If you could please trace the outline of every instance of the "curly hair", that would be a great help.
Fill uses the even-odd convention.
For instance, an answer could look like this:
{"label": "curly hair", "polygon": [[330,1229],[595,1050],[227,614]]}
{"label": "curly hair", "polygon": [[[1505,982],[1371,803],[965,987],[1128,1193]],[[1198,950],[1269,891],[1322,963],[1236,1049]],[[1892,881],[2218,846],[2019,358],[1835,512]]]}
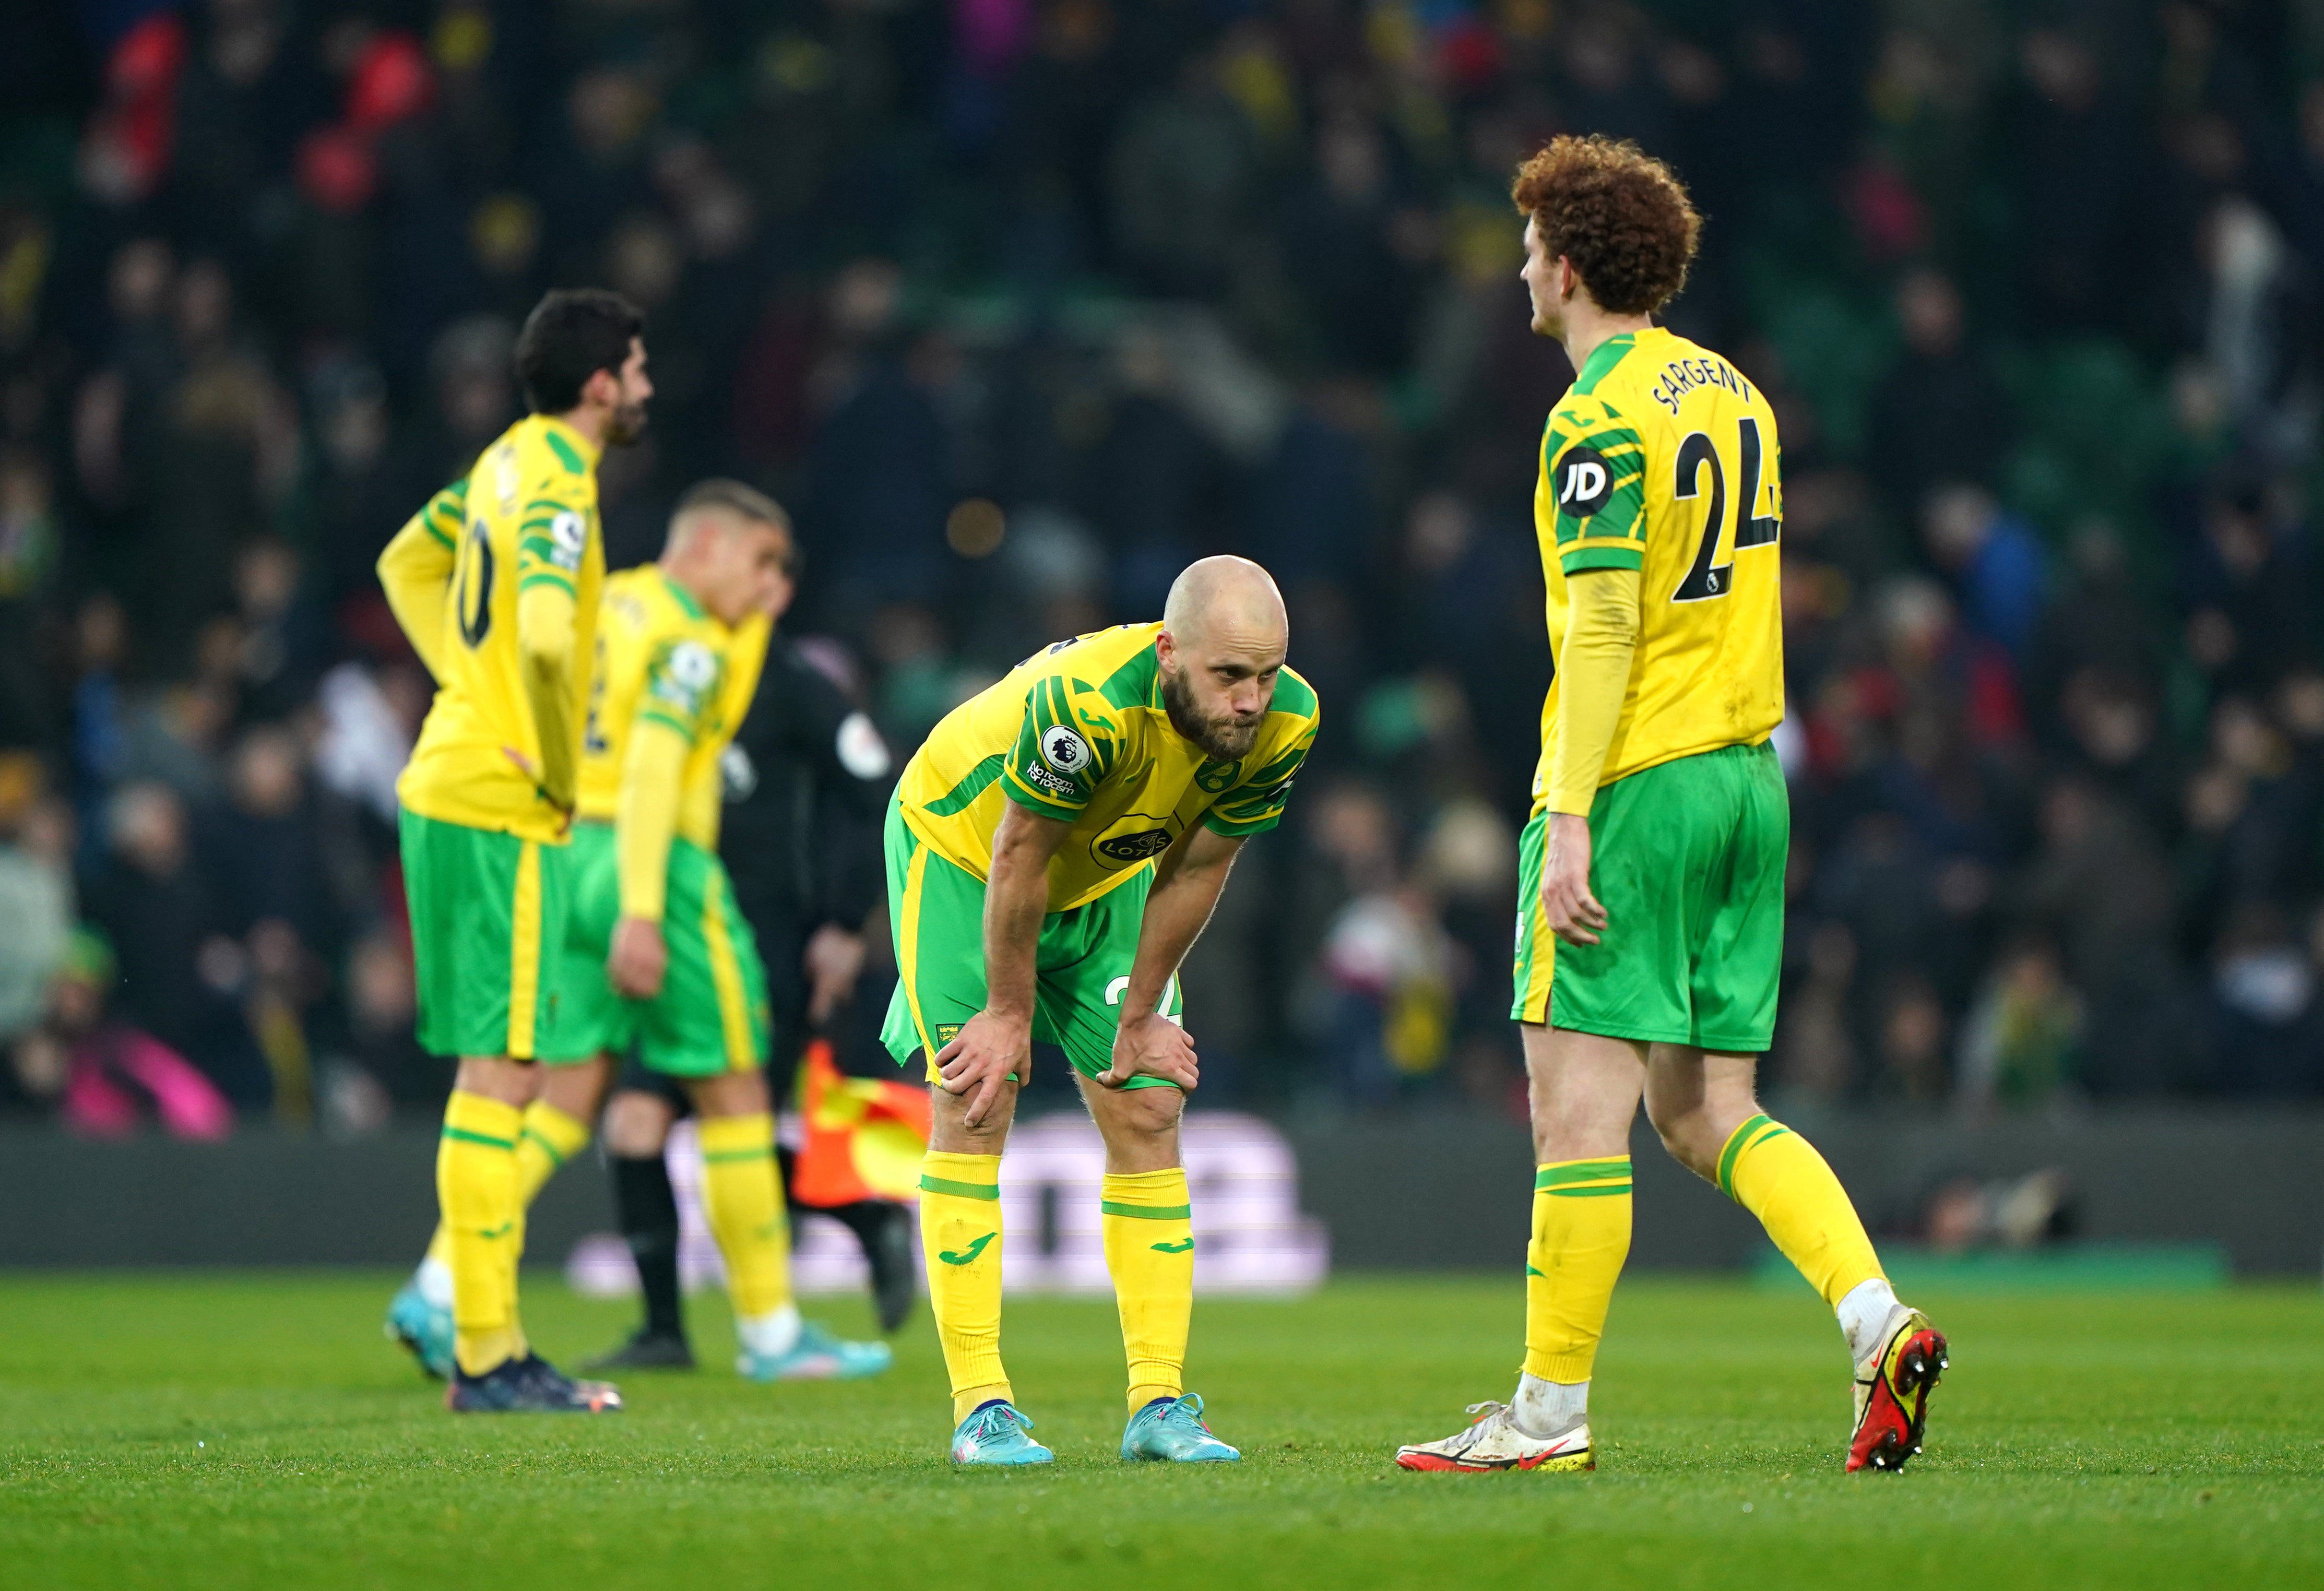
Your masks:
{"label": "curly hair", "polygon": [[1533,219],[1550,256],[1569,258],[1596,305],[1610,313],[1630,315],[1657,311],[1683,289],[1697,247],[1701,219],[1683,186],[1665,164],[1644,153],[1636,143],[1595,135],[1559,135],[1519,168],[1510,193],[1518,211]]}

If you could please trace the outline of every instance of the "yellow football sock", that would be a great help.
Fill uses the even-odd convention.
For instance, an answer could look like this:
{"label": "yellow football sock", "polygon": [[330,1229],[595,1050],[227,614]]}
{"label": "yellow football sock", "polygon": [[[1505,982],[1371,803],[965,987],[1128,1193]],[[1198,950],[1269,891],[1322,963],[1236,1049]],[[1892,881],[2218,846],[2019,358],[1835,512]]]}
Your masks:
{"label": "yellow football sock", "polygon": [[1181,1394],[1193,1299],[1194,1248],[1187,1182],[1182,1167],[1140,1173],[1106,1173],[1102,1179],[1101,1209],[1103,1250],[1116,1294],[1128,1364],[1128,1405],[1132,1413],[1156,1399]]}
{"label": "yellow football sock", "polygon": [[[541,1187],[565,1162],[588,1144],[591,1135],[589,1127],[544,1101],[535,1101],[524,1110],[514,1155],[519,1204],[528,1209]],[[449,1232],[439,1219],[427,1252],[427,1260],[451,1265]]]}
{"label": "yellow football sock", "polygon": [[519,1203],[528,1208],[544,1184],[571,1157],[587,1145],[592,1136],[589,1126],[543,1100],[535,1100],[525,1110],[515,1155]]}
{"label": "yellow football sock", "polygon": [[773,1117],[763,1112],[751,1116],[706,1118],[700,1124],[699,1137],[705,1165],[703,1192],[706,1218],[724,1258],[730,1301],[737,1316],[745,1320],[758,1320],[791,1301],[788,1231],[776,1164]]}
{"label": "yellow football sock", "polygon": [[1874,1248],[1844,1189],[1821,1156],[1804,1139],[1760,1113],[1745,1121],[1728,1140],[1720,1157],[1716,1179],[1721,1190],[1757,1218],[1776,1246],[1833,1307],[1860,1283],[1883,1275]]}
{"label": "yellow football sock", "polygon": [[956,1423],[986,1401],[1014,1399],[1000,1353],[1002,1227],[997,1183],[1000,1156],[930,1151],[924,1155],[920,1182],[920,1228],[930,1301],[949,1375]]}
{"label": "yellow football sock", "polygon": [[1622,1157],[1548,1163],[1537,1167],[1526,1270],[1526,1373],[1544,1380],[1569,1384],[1589,1381],[1616,1283],[1627,1256],[1632,1228],[1632,1163]]}
{"label": "yellow football sock", "polygon": [[438,1197],[454,1282],[456,1353],[461,1370],[476,1376],[527,1351],[515,1311],[515,1265],[521,1240],[514,1152],[523,1117],[516,1107],[456,1090],[447,1102],[438,1161]]}

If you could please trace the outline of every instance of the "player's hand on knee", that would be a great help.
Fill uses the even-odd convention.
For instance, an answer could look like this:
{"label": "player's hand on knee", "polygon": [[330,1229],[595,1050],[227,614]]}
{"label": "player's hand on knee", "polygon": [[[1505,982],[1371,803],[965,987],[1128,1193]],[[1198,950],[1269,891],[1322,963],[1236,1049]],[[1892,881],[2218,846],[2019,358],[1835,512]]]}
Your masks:
{"label": "player's hand on knee", "polygon": [[616,924],[606,962],[608,979],[618,994],[634,999],[650,999],[659,992],[667,968],[667,950],[659,923],[648,918],[622,917]]}
{"label": "player's hand on knee", "polygon": [[1607,914],[1590,888],[1589,878],[1592,847],[1586,818],[1577,814],[1556,814],[1551,815],[1544,861],[1541,897],[1546,923],[1558,938],[1575,945],[1595,945],[1608,921]]}
{"label": "player's hand on knee", "polygon": [[1193,1040],[1180,1025],[1160,1014],[1149,1014],[1121,1022],[1114,1036],[1110,1066],[1093,1080],[1107,1087],[1120,1087],[1135,1076],[1143,1075],[1165,1080],[1190,1091],[1198,1084],[1197,1057]]}
{"label": "player's hand on knee", "polygon": [[1012,1071],[1020,1084],[1029,1079],[1030,1064],[1029,1025],[1019,1025],[981,1010],[964,1025],[958,1035],[934,1057],[943,1088],[951,1094],[966,1097],[965,1125],[973,1128],[982,1126]]}

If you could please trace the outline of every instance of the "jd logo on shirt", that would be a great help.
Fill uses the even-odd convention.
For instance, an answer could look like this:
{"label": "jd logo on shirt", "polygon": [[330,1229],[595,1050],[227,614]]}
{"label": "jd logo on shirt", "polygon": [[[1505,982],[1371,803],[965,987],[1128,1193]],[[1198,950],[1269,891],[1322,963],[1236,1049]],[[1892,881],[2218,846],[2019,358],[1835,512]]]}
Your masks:
{"label": "jd logo on shirt", "polygon": [[1610,496],[1611,472],[1605,459],[1595,448],[1584,445],[1569,448],[1559,459],[1556,471],[1557,506],[1561,513],[1574,518],[1588,518],[1603,509]]}

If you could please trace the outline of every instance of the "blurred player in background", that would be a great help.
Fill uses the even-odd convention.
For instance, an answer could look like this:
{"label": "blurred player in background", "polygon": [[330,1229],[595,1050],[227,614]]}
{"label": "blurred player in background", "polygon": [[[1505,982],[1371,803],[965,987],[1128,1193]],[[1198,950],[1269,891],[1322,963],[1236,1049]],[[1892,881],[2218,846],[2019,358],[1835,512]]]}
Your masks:
{"label": "blurred player in background", "polygon": [[934,1132],[921,1178],[921,1232],[930,1292],[954,1396],[955,1463],[1014,1465],[1051,1461],[1018,1408],[999,1351],[1002,1259],[997,1169],[1035,1038],[1062,1045],[1106,1146],[1100,1224],[1130,1363],[1124,1459],[1231,1461],[1240,1457],[1203,1424],[1201,1398],[1182,1391],[1195,1264],[1187,1182],[1178,1153],[1178,1122],[1197,1075],[1194,1044],[1179,1025],[1178,967],[1211,915],[1244,840],[1275,827],[1317,729],[1319,704],[1308,684],[1285,666],[1288,628],[1280,594],[1264,569],[1240,558],[1213,556],[1189,566],[1173,585],[1162,622],[1121,626],[1052,645],[945,717],[908,765],[887,814],[888,887],[899,973],[883,1037],[899,1063],[921,1062],[937,1087]]}
{"label": "blurred player in background", "polygon": [[[725,805],[718,844],[742,916],[753,931],[766,970],[770,1017],[768,1093],[777,1107],[790,1099],[802,1053],[851,998],[864,960],[864,924],[882,902],[879,818],[891,786],[892,759],[876,727],[821,667],[778,630],[772,634],[750,710],[720,759]],[[639,1271],[646,1317],[630,1340],[593,1367],[688,1367],[694,1361],[683,1328],[678,1256],[680,1218],[663,1154],[670,1127],[691,1103],[676,1080],[633,1062],[624,1066],[606,1109],[604,1129],[621,1227]],[[910,1308],[918,1267],[908,1210],[895,1201],[865,1197],[825,1206],[802,1198],[792,1152],[778,1147],[789,1208],[815,1209],[846,1225],[864,1248],[882,1329],[893,1331]],[[798,556],[786,538],[786,556],[768,615],[778,627],[797,592]]]}
{"label": "blurred player in background", "polygon": [[[484,450],[466,479],[438,493],[392,541],[378,564],[388,602],[439,688],[401,780],[400,843],[415,952],[420,1045],[459,1061],[437,1163],[441,1228],[428,1296],[398,1299],[389,1326],[450,1375],[447,1404],[456,1412],[618,1409],[612,1388],[567,1378],[530,1350],[516,1306],[525,1199],[547,1171],[523,1127],[543,1043],[558,1018],[554,961],[566,935],[571,898],[566,853],[576,805],[604,568],[595,470],[604,448],[637,440],[651,393],[639,311],[612,292],[551,292],[527,318],[515,355],[530,413]],[[447,1355],[441,1325],[447,1310],[455,1329]]]}
{"label": "blurred player in background", "polygon": [[[1588,1381],[1632,1227],[1629,1135],[1640,1101],[1671,1154],[1749,1210],[1837,1313],[1856,1366],[1856,1421],[1846,1467],[1896,1468],[1921,1448],[1928,1394],[1946,1364],[1946,1339],[1895,1296],[1845,1190],[1807,1141],[1760,1114],[1753,1090],[1756,1060],[1771,1044],[1781,963],[1790,810],[1784,777],[1768,738],[1784,716],[1778,547],[1781,500],[1775,420],[1762,393],[1725,360],[1651,322],[1684,284],[1701,221],[1670,170],[1626,143],[1559,137],[1518,171],[1533,329],[1563,341],[1577,377],[1548,420],[1536,504],[1555,675],[1545,706],[1534,814],[1524,837],[1514,1010],[1527,1057],[1537,1168],[1527,1271],[1527,1349],[1517,1393],[1447,1439],[1400,1448],[1397,1463],[1413,1469],[1594,1468],[1587,1414]],[[1705,1375],[1718,1375],[1714,1336],[1706,1339]]]}
{"label": "blurred player in background", "polygon": [[787,517],[769,498],[738,483],[713,480],[688,490],[677,505],[660,560],[608,579],[598,632],[598,677],[588,715],[569,873],[570,927],[554,966],[560,1016],[539,1044],[546,1071],[522,1121],[522,1140],[540,1169],[521,1189],[525,1201],[587,1141],[618,1058],[634,1052],[647,1071],[674,1079],[701,1118],[705,1212],[724,1257],[746,1377],[764,1381],[873,1375],[890,1362],[886,1345],[844,1343],[800,1316],[789,1291],[788,1229],[774,1152],[772,1109],[761,1064],[767,1053],[769,1016],[763,967],[718,857],[722,756],[754,694],[792,543]]}

